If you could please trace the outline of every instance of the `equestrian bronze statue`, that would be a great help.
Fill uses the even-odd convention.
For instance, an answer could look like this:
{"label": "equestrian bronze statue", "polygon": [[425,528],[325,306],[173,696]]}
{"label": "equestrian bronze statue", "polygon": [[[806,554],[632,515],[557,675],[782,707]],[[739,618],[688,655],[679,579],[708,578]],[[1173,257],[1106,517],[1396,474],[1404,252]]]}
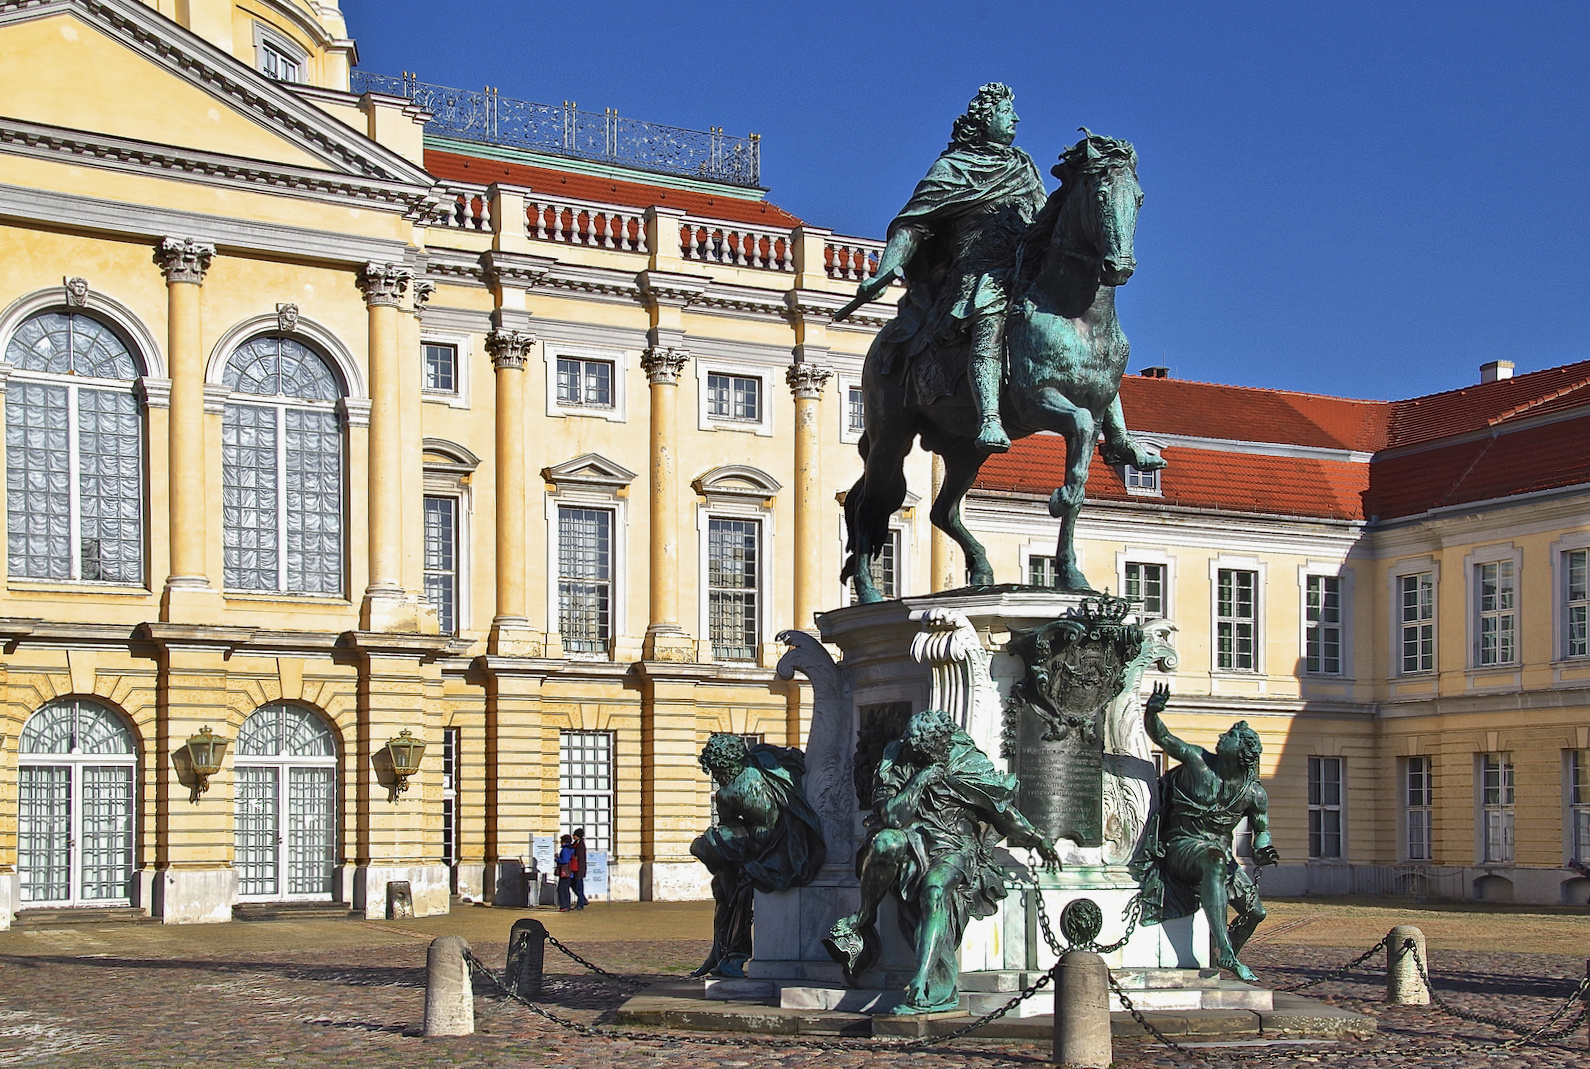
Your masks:
{"label": "equestrian bronze statue", "polygon": [[971,586],[990,586],[995,578],[983,547],[962,523],[961,504],[987,455],[1008,450],[1012,441],[1046,429],[1063,435],[1068,449],[1064,481],[1050,496],[1050,513],[1061,520],[1056,557],[1056,586],[1066,590],[1091,590],[1076,561],[1073,539],[1093,449],[1102,433],[1105,459],[1148,471],[1166,463],[1129,436],[1117,394],[1130,349],[1115,316],[1114,289],[1132,276],[1135,223],[1142,197],[1131,144],[1090,133],[1064,153],[1051,173],[1062,183],[1047,199],[1032,157],[1012,145],[1017,118],[1009,88],[986,84],[954,125],[953,138],[892,224],[874,276],[861,284],[856,297],[836,318],[879,296],[897,278],[907,285],[896,315],[875,338],[864,363],[865,426],[859,446],[866,468],[845,499],[849,554],[841,577],[853,578],[859,602],[882,600],[867,565],[888,542],[890,517],[906,499],[903,462],[916,439],[944,460],[944,478],[930,517],[963,548]]}

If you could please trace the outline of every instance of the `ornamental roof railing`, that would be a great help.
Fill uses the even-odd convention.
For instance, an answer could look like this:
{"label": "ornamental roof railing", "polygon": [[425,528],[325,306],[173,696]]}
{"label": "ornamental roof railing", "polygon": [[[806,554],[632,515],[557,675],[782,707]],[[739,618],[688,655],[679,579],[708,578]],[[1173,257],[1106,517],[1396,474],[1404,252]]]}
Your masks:
{"label": "ornamental roof railing", "polygon": [[758,188],[760,175],[760,135],[753,133],[744,138],[725,135],[721,127],[699,131],[623,118],[612,108],[601,114],[578,110],[572,101],[556,106],[501,97],[495,88],[470,91],[423,83],[407,71],[400,79],[354,69],[351,81],[353,93],[373,92],[408,98],[433,116],[425,125],[425,133],[518,148],[669,174]]}

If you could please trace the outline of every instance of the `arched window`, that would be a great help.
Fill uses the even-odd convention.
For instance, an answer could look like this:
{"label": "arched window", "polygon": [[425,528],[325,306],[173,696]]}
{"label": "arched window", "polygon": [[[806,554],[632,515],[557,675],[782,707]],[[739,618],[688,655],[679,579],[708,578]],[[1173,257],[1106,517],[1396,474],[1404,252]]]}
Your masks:
{"label": "arched window", "polygon": [[273,335],[253,338],[236,349],[227,362],[223,380],[232,393],[225,407],[223,427],[223,523],[225,584],[232,589],[340,595],[344,589],[343,440],[335,405],[344,392],[325,359],[294,338]]}
{"label": "arched window", "polygon": [[142,372],[128,346],[108,326],[86,315],[47,311],[24,321],[6,347],[5,358],[14,368],[6,396],[8,567],[10,576],[36,579],[139,583],[143,581],[143,427],[133,382]]}
{"label": "arched window", "polygon": [[132,876],[136,749],[132,732],[119,715],[96,702],[68,698],[46,704],[28,719],[19,741],[18,865],[21,902],[30,905],[112,905],[130,902]]}
{"label": "arched window", "polygon": [[236,744],[235,859],[240,897],[251,899],[331,900],[334,888],[336,850],[336,738],[327,724],[312,711],[280,701],[258,709],[242,724]]}

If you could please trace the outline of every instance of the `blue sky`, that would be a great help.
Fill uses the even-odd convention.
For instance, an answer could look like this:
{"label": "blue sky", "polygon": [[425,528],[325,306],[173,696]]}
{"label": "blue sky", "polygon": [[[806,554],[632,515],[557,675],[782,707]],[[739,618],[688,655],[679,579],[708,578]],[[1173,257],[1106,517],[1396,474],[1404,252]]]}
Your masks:
{"label": "blue sky", "polygon": [[1475,383],[1481,362],[1511,358],[1521,372],[1590,358],[1590,4],[1574,2],[1316,3],[962,2],[870,3],[587,0],[579,5],[472,0],[342,0],[363,68],[461,87],[498,86],[503,94],[692,127],[761,133],[769,198],[815,225],[878,237],[944,143],[954,117],[985,80],[1011,84],[1022,120],[1017,140],[1046,170],[1080,125],[1136,143],[1146,200],[1137,235],[1138,274],[1119,293],[1121,320],[1134,348],[1132,368],[1165,362],[1176,377],[1376,398],[1411,396]]}

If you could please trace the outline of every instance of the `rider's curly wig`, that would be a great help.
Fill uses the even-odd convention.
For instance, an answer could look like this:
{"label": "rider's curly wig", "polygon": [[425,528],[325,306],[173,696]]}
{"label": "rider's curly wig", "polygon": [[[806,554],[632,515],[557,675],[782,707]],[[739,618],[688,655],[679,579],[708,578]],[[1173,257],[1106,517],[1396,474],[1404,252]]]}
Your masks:
{"label": "rider's curly wig", "polygon": [[972,147],[984,145],[987,140],[988,125],[994,111],[1001,102],[1014,100],[1013,91],[1001,83],[988,83],[980,87],[976,96],[969,102],[966,112],[954,121],[952,133],[952,145],[964,147]]}
{"label": "rider's curly wig", "polygon": [[747,759],[747,748],[744,740],[736,734],[724,733],[712,733],[699,758],[700,767],[709,776],[718,771],[732,770],[743,766]]}
{"label": "rider's curly wig", "polygon": [[959,726],[949,713],[943,710],[929,709],[915,714],[908,724],[908,733],[913,726],[920,729],[923,743],[936,750],[948,743]]}

